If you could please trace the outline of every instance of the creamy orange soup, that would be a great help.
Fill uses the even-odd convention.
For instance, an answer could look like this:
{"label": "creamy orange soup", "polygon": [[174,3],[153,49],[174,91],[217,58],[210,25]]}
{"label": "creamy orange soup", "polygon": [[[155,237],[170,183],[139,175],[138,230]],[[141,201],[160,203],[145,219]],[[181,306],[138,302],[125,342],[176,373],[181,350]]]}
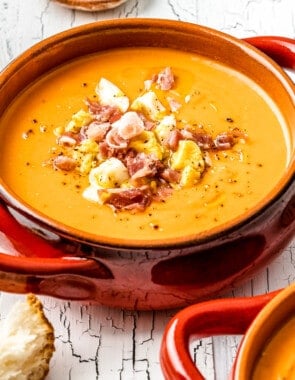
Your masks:
{"label": "creamy orange soup", "polygon": [[[229,225],[242,216],[253,211],[279,181],[289,159],[288,131],[282,116],[264,91],[246,77],[222,65],[190,53],[160,48],[131,48],[108,51],[76,60],[52,72],[24,91],[10,107],[0,121],[1,150],[0,173],[13,192],[39,212],[58,222],[89,234],[97,236],[106,241],[110,239],[132,239],[152,242],[160,238],[168,240],[172,238],[179,240],[188,235],[204,235]],[[52,165],[47,164],[56,146],[56,131],[69,123],[75,113],[85,107],[85,98],[92,98],[100,78],[105,78],[120,88],[125,95],[132,101],[144,92],[144,82],[166,67],[171,67],[175,76],[175,84],[168,94],[178,100],[181,105],[173,114],[181,126],[190,125],[196,132],[205,131],[213,136],[235,128],[247,135],[247,139],[239,139],[231,149],[217,151],[211,150],[206,157],[208,163],[205,171],[193,185],[174,190],[163,202],[152,202],[144,212],[114,211],[111,207],[91,202],[83,197],[83,192],[89,184],[87,175],[59,170],[53,170]]]}
{"label": "creamy orange soup", "polygon": [[256,365],[252,379],[255,380],[266,380],[264,379],[273,380],[295,380],[295,318],[293,317],[278,330],[266,345]]}

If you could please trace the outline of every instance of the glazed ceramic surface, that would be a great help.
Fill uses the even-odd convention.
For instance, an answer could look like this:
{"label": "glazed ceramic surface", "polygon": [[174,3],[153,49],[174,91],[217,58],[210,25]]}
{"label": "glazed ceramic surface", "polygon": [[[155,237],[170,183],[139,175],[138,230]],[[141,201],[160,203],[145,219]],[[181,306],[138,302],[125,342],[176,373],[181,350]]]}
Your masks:
{"label": "glazed ceramic surface", "polygon": [[[196,239],[178,245],[165,245],[164,241],[158,246],[137,246],[103,245],[98,241],[86,239],[83,234],[77,235],[63,229],[55,228],[12,197],[5,185],[1,183],[0,229],[5,236],[0,259],[0,286],[2,290],[21,293],[32,292],[68,299],[91,300],[107,305],[135,309],[156,309],[185,306],[218,293],[247,278],[281,252],[294,235],[295,190],[294,185],[294,129],[291,133],[293,142],[291,167],[281,184],[267,204],[255,215],[223,233],[201,240]],[[33,81],[58,65],[78,57],[106,49],[128,46],[168,46],[172,48],[183,47],[237,68],[262,84],[283,110],[289,122],[295,122],[294,89],[292,82],[274,62],[246,43],[213,30],[186,23],[158,20],[126,20],[100,22],[76,28],[45,40],[27,51],[5,69],[0,77],[0,112],[2,113],[19,92]],[[282,64],[294,68],[294,41],[286,39],[259,38],[247,40],[252,44],[256,45]],[[4,249],[13,241],[14,252]],[[236,59],[232,61],[233,54]]]}
{"label": "glazed ceramic surface", "polygon": [[[252,376],[254,368],[266,345],[270,341],[272,336],[291,318],[295,316],[295,285],[293,284],[280,292],[271,302],[267,304],[265,308],[261,311],[248,330],[241,344],[238,356],[235,362],[232,377],[235,380],[245,380]],[[294,349],[291,354],[294,355]]]}
{"label": "glazed ceramic surface", "polygon": [[191,338],[196,339],[217,335],[231,335],[245,334],[240,346],[230,377],[234,380],[247,380],[252,378],[255,365],[265,346],[274,334],[289,318],[294,317],[295,309],[294,297],[295,293],[295,284],[284,289],[260,296],[231,299],[221,299],[204,302],[190,306],[177,313],[171,320],[167,326],[163,337],[160,356],[163,373],[166,379],[183,379],[198,380],[205,379],[193,362],[189,350],[189,343]]}

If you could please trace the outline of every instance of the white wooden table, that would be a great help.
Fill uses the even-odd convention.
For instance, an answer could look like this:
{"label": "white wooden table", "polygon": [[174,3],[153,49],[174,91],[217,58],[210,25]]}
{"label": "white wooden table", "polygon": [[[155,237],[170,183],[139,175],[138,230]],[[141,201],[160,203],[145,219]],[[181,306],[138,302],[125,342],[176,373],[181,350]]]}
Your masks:
{"label": "white wooden table", "polygon": [[[215,28],[240,38],[248,36],[275,34],[295,38],[295,0],[130,0],[124,5],[114,10],[101,13],[85,13],[66,9],[49,0],[0,0],[0,68],[2,68],[21,52],[35,43],[51,35],[66,29],[93,21],[113,18],[138,17],[153,17],[183,20]],[[94,305],[81,306],[80,303],[63,301],[47,297],[40,297],[45,306],[46,313],[55,328],[56,344],[56,351],[52,360],[48,380],[93,380],[97,379],[108,380],[159,380],[163,379],[159,362],[159,350],[162,334],[166,324],[176,311],[172,310],[155,312],[132,312]],[[193,357],[197,362],[206,379],[226,379],[241,337],[220,337],[213,339],[209,338],[193,343],[191,348]],[[253,279],[226,296],[239,296],[261,294],[287,285],[295,280],[295,239],[284,253]],[[1,293],[0,319],[5,317],[12,304],[24,296]]]}

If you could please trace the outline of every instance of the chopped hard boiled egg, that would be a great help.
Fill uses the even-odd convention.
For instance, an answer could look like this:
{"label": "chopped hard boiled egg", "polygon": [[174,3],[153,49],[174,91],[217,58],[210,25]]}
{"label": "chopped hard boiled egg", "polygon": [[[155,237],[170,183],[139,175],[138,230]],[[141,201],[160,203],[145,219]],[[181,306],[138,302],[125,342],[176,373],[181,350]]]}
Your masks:
{"label": "chopped hard boiled egg", "polygon": [[199,180],[201,176],[202,172],[203,171],[198,170],[190,165],[186,166],[185,166],[181,173],[181,176],[179,184],[182,187],[191,187],[195,185]]}
{"label": "chopped hard boiled egg", "polygon": [[102,77],[96,87],[95,91],[101,104],[104,105],[114,106],[120,109],[123,113],[127,111],[129,107],[129,98],[114,84],[108,80]]}
{"label": "chopped hard boiled egg", "polygon": [[101,203],[100,200],[100,198],[98,194],[98,189],[92,186],[88,186],[83,192],[83,197],[88,201],[96,203]]}
{"label": "chopped hard boiled egg", "polygon": [[158,139],[162,144],[164,141],[175,128],[176,126],[176,119],[174,115],[172,114],[170,115],[164,116],[163,118],[155,128],[155,133]]}
{"label": "chopped hard boiled egg", "polygon": [[71,120],[65,128],[65,131],[68,132],[73,132],[75,133],[80,131],[81,127],[82,127],[89,124],[92,120],[93,118],[91,114],[81,109],[82,110],[80,110],[74,114],[72,116]]}
{"label": "chopped hard boiled egg", "polygon": [[151,91],[149,91],[136,98],[131,105],[131,109],[135,111],[142,112],[148,117],[152,120],[155,121],[162,119],[165,114],[166,110],[166,109],[160,101],[157,96],[155,92]]}
{"label": "chopped hard boiled egg", "polygon": [[89,181],[91,186],[97,189],[106,188],[115,188],[120,186],[124,181],[128,180],[129,176],[128,170],[124,164],[118,158],[112,157],[105,161],[95,168],[92,169],[89,174]]}
{"label": "chopped hard boiled egg", "polygon": [[89,174],[89,180],[90,186],[85,189],[83,193],[83,197],[89,201],[96,202],[103,204],[107,200],[104,198],[109,196],[107,192],[103,192],[99,193],[98,190],[105,189],[116,188],[120,187],[123,183],[129,179],[129,174],[127,169],[123,163],[117,158],[111,157],[99,165],[99,166],[92,169]]}
{"label": "chopped hard boiled egg", "polygon": [[79,171],[84,174],[85,174],[89,173],[92,167],[94,161],[99,151],[99,147],[98,146],[93,140],[89,139],[85,139],[80,143],[78,147],[76,147],[72,154],[72,156],[76,161],[78,165]]}
{"label": "chopped hard boiled egg", "polygon": [[99,148],[96,142],[91,139],[84,139],[80,144],[78,148],[76,149],[78,150],[82,153],[94,153],[94,154],[98,153],[99,149]]}
{"label": "chopped hard boiled egg", "polygon": [[152,154],[157,158],[160,160],[163,158],[163,151],[164,151],[162,146],[158,141],[154,132],[152,131],[148,131],[144,130],[144,131],[133,139],[131,141],[129,144],[129,147],[132,148],[138,152],[142,152],[146,154]]}
{"label": "chopped hard boiled egg", "polygon": [[170,162],[171,168],[177,170],[181,170],[181,178],[179,183],[181,187],[190,187],[196,184],[200,178],[202,174],[205,169],[205,163],[202,154],[201,150],[198,145],[194,142],[190,140],[181,140],[178,147],[177,151],[172,154]]}
{"label": "chopped hard boiled egg", "polygon": [[201,150],[195,142],[191,140],[181,140],[179,142],[178,149],[172,154],[170,164],[171,168],[176,170],[180,170],[184,169],[188,165],[202,172],[204,170],[205,164],[203,159]]}

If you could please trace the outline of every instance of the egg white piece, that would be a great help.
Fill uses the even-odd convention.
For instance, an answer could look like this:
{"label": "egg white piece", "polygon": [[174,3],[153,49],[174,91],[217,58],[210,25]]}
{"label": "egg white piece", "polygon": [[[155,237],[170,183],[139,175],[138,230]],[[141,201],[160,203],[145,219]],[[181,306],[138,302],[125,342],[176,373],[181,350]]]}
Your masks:
{"label": "egg white piece", "polygon": [[121,89],[111,82],[105,78],[101,78],[96,87],[95,91],[101,104],[103,105],[107,105],[116,107],[120,109],[123,113],[127,111],[129,107],[129,98],[125,95]]}

